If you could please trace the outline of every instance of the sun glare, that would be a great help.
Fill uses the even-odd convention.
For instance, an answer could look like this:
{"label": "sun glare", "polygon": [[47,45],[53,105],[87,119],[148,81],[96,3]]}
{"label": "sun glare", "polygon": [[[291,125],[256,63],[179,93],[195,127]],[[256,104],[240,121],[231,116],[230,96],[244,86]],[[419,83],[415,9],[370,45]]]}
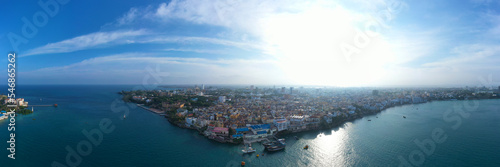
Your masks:
{"label": "sun glare", "polygon": [[266,18],[263,25],[263,40],[268,44],[269,48],[278,61],[278,65],[286,74],[294,84],[316,85],[339,86],[359,86],[372,84],[381,78],[384,74],[383,66],[387,63],[391,54],[389,45],[378,37],[371,39],[370,46],[360,49],[362,52],[357,57],[353,57],[355,61],[347,62],[339,47],[342,42],[352,43],[357,29],[357,23],[360,19],[358,15],[340,7],[333,9],[326,9],[322,7],[312,7],[302,13],[283,14]]}

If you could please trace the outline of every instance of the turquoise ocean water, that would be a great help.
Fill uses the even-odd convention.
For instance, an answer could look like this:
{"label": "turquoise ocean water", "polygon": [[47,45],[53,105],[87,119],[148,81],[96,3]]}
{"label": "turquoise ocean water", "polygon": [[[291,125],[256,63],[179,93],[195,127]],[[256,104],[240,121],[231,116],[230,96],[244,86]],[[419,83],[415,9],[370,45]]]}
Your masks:
{"label": "turquoise ocean water", "polygon": [[[35,113],[30,115],[16,117],[16,160],[7,159],[8,121],[3,119],[0,123],[0,146],[0,167],[21,166],[50,166],[54,162],[58,162],[66,166],[67,147],[74,149],[83,141],[88,141],[81,131],[99,128],[100,121],[109,119],[115,128],[112,132],[103,135],[103,140],[98,146],[93,145],[86,156],[81,156],[80,166],[108,167],[113,166],[240,166],[240,161],[245,161],[248,166],[397,166],[405,161],[411,165],[434,166],[500,166],[500,100],[458,101],[445,101],[403,106],[388,109],[376,115],[368,116],[330,130],[298,133],[299,140],[286,135],[287,147],[283,152],[269,153],[259,157],[254,156],[263,152],[263,146],[254,143],[257,152],[249,155],[241,155],[242,146],[223,144],[208,140],[195,131],[177,128],[169,123],[165,118],[140,108],[127,105],[122,102],[118,91],[131,89],[135,86],[17,86],[17,97],[23,97],[32,105],[57,103],[60,107],[34,107]],[[447,138],[439,144],[433,141],[433,133],[437,129]],[[424,152],[414,141],[427,141]],[[124,110],[129,110],[127,118],[123,119]],[[464,111],[463,116],[456,112],[460,109]],[[311,147],[307,150],[301,149],[306,145]],[[112,107],[121,112],[112,112]],[[434,146],[429,145],[428,141],[432,141]]]}

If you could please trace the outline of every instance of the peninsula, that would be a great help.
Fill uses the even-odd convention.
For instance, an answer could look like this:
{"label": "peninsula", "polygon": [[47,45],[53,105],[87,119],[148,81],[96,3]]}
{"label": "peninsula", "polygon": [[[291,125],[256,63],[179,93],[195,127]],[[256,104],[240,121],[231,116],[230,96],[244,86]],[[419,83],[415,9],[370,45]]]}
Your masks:
{"label": "peninsula", "polygon": [[26,107],[28,107],[28,102],[24,101],[24,98],[20,98],[14,99],[10,103],[9,100],[6,95],[0,95],[0,99],[4,102],[1,104],[0,105],[0,120],[5,119],[7,119],[9,114],[11,113],[11,109],[13,109],[13,108],[8,106],[8,105],[15,106],[15,111],[18,115],[19,114],[25,115],[30,114],[34,112]]}

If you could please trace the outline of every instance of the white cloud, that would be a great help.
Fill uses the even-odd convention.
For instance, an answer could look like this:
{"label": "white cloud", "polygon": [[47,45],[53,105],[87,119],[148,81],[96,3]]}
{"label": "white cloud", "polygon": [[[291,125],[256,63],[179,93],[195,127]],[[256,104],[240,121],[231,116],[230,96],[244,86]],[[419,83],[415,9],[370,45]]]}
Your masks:
{"label": "white cloud", "polygon": [[218,50],[202,49],[197,49],[181,48],[169,48],[167,49],[163,49],[163,51],[168,51],[168,52],[172,51],[177,52],[190,52],[199,53],[216,54],[227,54],[227,51],[222,50]]}
{"label": "white cloud", "polygon": [[260,49],[264,47],[261,44],[249,42],[240,42],[217,38],[201,37],[171,36],[167,36],[150,33],[144,30],[137,30],[133,31],[124,31],[102,32],[93,33],[80,36],[54,43],[51,43],[44,46],[29,50],[22,56],[27,56],[44,54],[65,53],[96,48],[135,43],[167,43],[190,44],[211,44],[235,47],[248,50],[255,49]]}
{"label": "white cloud", "polygon": [[63,53],[71,52],[99,47],[103,45],[116,44],[120,44],[129,43],[131,39],[140,36],[148,34],[145,30],[129,30],[125,31],[121,30],[120,31],[104,32],[97,32],[84,35],[54,43],[50,43],[44,46],[32,49],[27,51],[23,56],[37,55],[40,54]]}
{"label": "white cloud", "polygon": [[136,41],[139,43],[178,43],[182,44],[191,43],[205,43],[221,45],[235,47],[243,49],[262,49],[263,47],[261,44],[249,42],[240,42],[223,39],[218,38],[198,37],[189,37],[169,36],[153,36],[140,40]]}
{"label": "white cloud", "polygon": [[[169,3],[161,3],[158,7],[132,8],[122,17],[117,19],[114,24],[116,28],[122,28],[138,22],[148,21],[152,23],[158,23],[158,27],[153,26],[147,30],[152,33],[102,42],[84,47],[51,47],[45,46],[31,54],[38,54],[60,52],[68,52],[102,46],[109,46],[126,43],[148,43],[203,44],[207,43],[249,50],[273,56],[268,59],[279,59],[279,71],[283,71],[287,77],[294,78],[296,83],[313,83],[329,85],[341,84],[346,85],[357,82],[371,76],[372,72],[382,71],[380,67],[386,59],[365,56],[369,54],[376,55],[386,54],[388,44],[382,49],[369,49],[379,45],[377,41],[384,43],[383,38],[373,40],[372,47],[365,48],[367,53],[360,62],[353,64],[345,64],[345,59],[340,53],[338,47],[341,42],[347,42],[352,43],[356,29],[362,29],[371,18],[362,13],[357,12],[343,8],[338,2],[317,0],[313,1],[287,1],[283,0],[273,1],[209,1],[175,0]],[[167,35],[161,27],[173,23],[178,20],[182,20],[191,23],[203,25],[224,27],[217,37],[183,36],[177,36]],[[174,60],[141,57],[128,59],[136,59],[136,62],[145,63],[145,59],[153,59],[157,62],[180,63]],[[236,34],[242,38],[227,38],[224,34]],[[361,67],[372,67],[371,73],[364,73]],[[60,46],[64,41],[50,45]],[[221,73],[226,73],[220,65]],[[74,41],[79,37],[68,40]],[[326,75],[332,76],[325,79]],[[96,59],[102,61],[106,59]]]}
{"label": "white cloud", "polygon": [[83,81],[79,77],[89,78],[87,82],[99,82],[100,79],[108,80],[109,84],[122,84],[120,80],[114,81],[108,79],[123,77],[134,79],[133,83],[125,82],[131,84],[141,84],[143,76],[147,73],[146,68],[149,67],[153,69],[158,66],[161,72],[166,75],[161,84],[193,84],[200,83],[223,84],[245,84],[249,83],[258,84],[272,83],[281,84],[285,84],[287,80],[277,67],[275,61],[269,60],[228,59],[183,58],[181,57],[163,57],[154,53],[126,53],[114,55],[104,56],[88,59],[75,63],[69,65],[45,68],[20,74],[25,78],[29,78],[34,80],[42,78],[49,81],[53,78],[66,78],[66,83],[77,82]]}
{"label": "white cloud", "polygon": [[427,67],[447,67],[450,69],[456,69],[471,70],[481,68],[486,68],[497,67],[497,63],[500,61],[500,57],[494,57],[500,54],[500,46],[492,45],[474,44],[466,45],[453,48],[451,52],[452,56],[439,60],[435,62],[427,63],[422,66]]}
{"label": "white cloud", "polygon": [[[104,25],[105,29],[119,29],[110,31],[92,33],[69,39],[60,42],[52,43],[28,51],[25,55],[32,55],[52,53],[64,53],[94,48],[130,43],[187,42],[199,42],[230,46],[246,49],[255,49],[269,53],[275,53],[270,50],[270,45],[276,45],[276,43],[270,39],[271,33],[279,33],[269,31],[273,26],[272,21],[280,21],[280,16],[285,16],[289,19],[293,19],[297,16],[304,12],[309,13],[317,9],[323,10],[328,9],[336,11],[342,11],[336,13],[333,18],[323,17],[315,22],[316,26],[322,26],[324,21],[326,25],[330,25],[335,22],[339,23],[337,19],[351,19],[355,22],[359,20],[360,15],[340,8],[337,2],[323,1],[319,0],[315,1],[301,1],[297,0],[291,1],[282,0],[274,1],[232,1],[228,0],[206,1],[182,0],[174,0],[169,3],[163,3],[156,7],[152,6],[141,8],[132,8],[121,17],[111,23]],[[174,25],[169,25],[173,19],[182,20],[193,23],[198,24],[221,26],[228,28],[232,31],[238,32],[236,40],[228,39],[227,36],[211,37],[179,37],[164,35],[162,28],[151,26],[147,33],[143,30],[123,30],[123,28],[134,29],[130,27],[143,28],[142,24],[151,25],[160,24],[159,27],[170,26]],[[282,27],[290,38],[302,34],[314,33],[309,29],[299,30],[292,33],[285,30],[293,27]],[[301,25],[301,23],[287,25],[292,26]],[[331,28],[330,32],[339,31]],[[218,35],[227,33],[221,31]],[[139,24],[134,26],[129,25]]]}
{"label": "white cloud", "polygon": [[[27,55],[74,52],[75,51],[131,43],[154,44],[179,44],[175,46],[164,45],[164,51],[173,51],[220,54],[222,48],[207,49],[207,44],[253,51],[260,54],[255,56],[271,56],[264,60],[224,59],[164,57],[139,54],[129,54],[99,57],[65,66],[42,69],[38,71],[60,71],[87,72],[91,75],[97,75],[94,70],[106,73],[110,71],[95,65],[102,64],[115,67],[116,72],[121,74],[120,69],[138,76],[143,66],[160,64],[175,77],[186,83],[191,76],[195,80],[207,80],[224,83],[242,83],[250,78],[260,81],[278,82],[277,77],[284,81],[305,84],[342,85],[354,86],[389,83],[410,85],[432,83],[441,84],[462,82],[481,74],[480,70],[499,69],[492,62],[500,61],[493,55],[498,55],[500,51],[496,45],[479,42],[457,47],[446,58],[435,61],[436,57],[442,57],[438,53],[453,47],[454,43],[451,31],[464,27],[433,27],[426,24],[396,25],[383,27],[378,37],[370,37],[368,46],[360,49],[362,53],[352,56],[353,62],[347,63],[339,48],[339,44],[343,42],[353,44],[357,29],[363,32],[366,24],[371,21],[372,15],[388,8],[388,1],[383,0],[371,1],[356,1],[352,2],[315,0],[311,1],[287,0],[267,1],[262,0],[248,1],[216,0],[212,1],[174,0],[168,3],[142,8],[132,8],[121,17],[109,24],[108,28],[120,30],[97,32],[50,44],[28,51]],[[488,30],[478,32],[489,40],[498,38],[500,31],[500,17],[487,12],[483,17],[490,25],[483,27],[472,26],[474,30]],[[197,26],[218,29],[211,34],[199,32],[193,36],[185,36],[167,32],[169,26],[175,26],[179,21],[185,26]],[[391,16],[391,23],[398,22],[398,13]],[[202,44],[205,49],[181,46]],[[135,28],[148,26],[148,30],[130,31]],[[346,8],[346,3],[354,8]],[[122,64],[128,68],[118,67]]]}

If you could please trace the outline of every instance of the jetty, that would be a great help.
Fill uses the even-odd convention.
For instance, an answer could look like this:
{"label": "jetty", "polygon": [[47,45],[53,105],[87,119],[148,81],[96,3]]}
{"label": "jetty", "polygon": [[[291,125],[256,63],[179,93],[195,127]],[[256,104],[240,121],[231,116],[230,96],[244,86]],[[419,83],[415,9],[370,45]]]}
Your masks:
{"label": "jetty", "polygon": [[257,142],[262,142],[262,141],[266,142],[270,142],[271,141],[267,138],[257,138],[259,139],[246,140],[245,138],[244,143],[244,144],[248,144],[246,145],[251,144]]}
{"label": "jetty", "polygon": [[28,107],[36,107],[34,106],[39,107],[57,107],[57,104],[52,104],[54,105],[28,105]]}
{"label": "jetty", "polygon": [[138,104],[136,105],[142,108],[157,114],[161,115],[165,115],[165,112],[157,109],[149,108],[145,106],[142,104]]}

